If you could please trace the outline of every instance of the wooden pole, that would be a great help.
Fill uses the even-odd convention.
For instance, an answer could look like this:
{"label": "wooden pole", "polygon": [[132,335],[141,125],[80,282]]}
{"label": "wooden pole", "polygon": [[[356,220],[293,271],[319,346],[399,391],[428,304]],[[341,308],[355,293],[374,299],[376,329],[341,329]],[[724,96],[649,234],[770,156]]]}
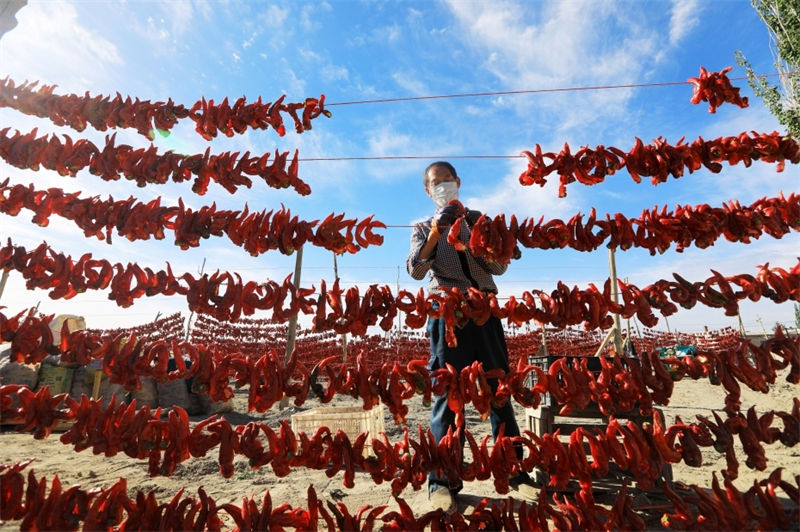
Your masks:
{"label": "wooden pole", "polygon": [[609,340],[612,335],[615,331],[614,327],[611,327],[608,332],[602,341],[598,349],[595,354],[595,357],[599,356],[603,350],[606,344]]}
{"label": "wooden pole", "polygon": [[[185,341],[188,342],[190,334],[191,328],[191,322],[194,315],[194,311],[191,311],[187,323],[185,337]],[[200,268],[199,273],[202,276],[206,259],[204,258]]]}
{"label": "wooden pole", "polygon": [[[298,319],[296,314],[290,318],[288,326],[287,341],[285,355],[285,363],[288,363],[295,346],[297,323]],[[296,251],[296,261],[293,282],[296,290],[300,287],[300,280],[301,276],[303,247],[301,245]],[[287,408],[289,404],[289,398],[284,395],[279,404],[279,409],[283,410]]]}
{"label": "wooden pole", "polygon": [[769,336],[765,328],[761,317],[759,316],[761,315],[757,315],[757,320],[761,327],[763,332],[763,335],[765,339],[769,338]]}
{"label": "wooden pole", "polygon": [[545,356],[549,356],[547,345],[546,334],[546,328],[544,323],[542,323],[542,331],[541,344],[544,350],[544,354]]}
{"label": "wooden pole", "polygon": [[[615,250],[610,248],[609,251],[609,258],[610,280],[612,287],[612,296],[615,303],[619,303],[619,297],[617,279],[617,274],[615,260]],[[614,343],[616,354],[621,356],[622,350],[622,345],[620,332],[621,328],[621,324],[619,314],[614,314]]]}
{"label": "wooden pole", "polygon": [[[296,314],[290,318],[288,326],[287,342],[285,356],[285,362],[288,362],[290,358],[295,346],[297,323],[298,319]],[[296,261],[293,279],[293,283],[296,289],[300,287],[302,263],[303,247],[301,246],[296,251]]]}
{"label": "wooden pole", "polygon": [[0,297],[2,297],[7,280],[9,276],[9,270],[4,270],[1,277],[0,278]]}
{"label": "wooden pole", "polygon": [[[343,353],[342,360],[343,364],[347,363],[347,333],[341,333],[342,353]],[[336,281],[340,280],[339,279],[338,273],[337,256],[334,251],[333,255],[334,275]]]}
{"label": "wooden pole", "polygon": [[[397,324],[395,338],[396,354],[399,360],[400,348],[401,324],[401,311],[398,310],[397,315]],[[397,271],[396,294],[400,293],[400,267],[398,264]]]}

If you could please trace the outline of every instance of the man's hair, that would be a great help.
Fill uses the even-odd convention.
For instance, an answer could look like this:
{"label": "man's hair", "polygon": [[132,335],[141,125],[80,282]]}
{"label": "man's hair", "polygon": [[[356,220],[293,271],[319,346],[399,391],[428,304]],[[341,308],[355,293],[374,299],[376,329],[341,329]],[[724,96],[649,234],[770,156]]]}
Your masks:
{"label": "man's hair", "polygon": [[428,186],[428,173],[431,168],[438,166],[443,166],[447,168],[450,172],[453,177],[458,177],[457,173],[453,165],[446,161],[436,161],[427,166],[423,174],[423,184],[426,189]]}

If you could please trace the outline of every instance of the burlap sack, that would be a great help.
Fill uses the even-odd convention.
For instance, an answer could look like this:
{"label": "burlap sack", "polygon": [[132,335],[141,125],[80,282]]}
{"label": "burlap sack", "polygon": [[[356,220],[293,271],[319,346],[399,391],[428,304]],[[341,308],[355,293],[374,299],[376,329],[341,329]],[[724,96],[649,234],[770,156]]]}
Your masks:
{"label": "burlap sack", "polygon": [[169,381],[162,383],[157,383],[158,405],[165,410],[170,409],[175,406],[178,406],[189,412],[193,406],[189,396],[189,391],[185,380],[179,380],[175,381]]}
{"label": "burlap sack", "polygon": [[38,374],[41,364],[24,364],[10,361],[10,347],[0,350],[0,384],[5,385],[13,384],[20,385],[25,385],[34,390],[38,382]]}
{"label": "burlap sack", "polygon": [[98,396],[102,398],[101,405],[105,408],[111,400],[112,396],[116,395],[116,403],[118,404],[127,400],[128,395],[123,385],[110,383],[107,376],[103,373]]}
{"label": "burlap sack", "polygon": [[78,366],[74,370],[70,392],[70,397],[78,402],[83,394],[91,398],[92,394],[92,383],[87,381],[87,379],[91,380],[87,374],[88,372],[87,368],[83,366]]}
{"label": "burlap sack", "polygon": [[234,402],[232,398],[226,401],[213,401],[208,394],[191,394],[197,398],[201,406],[201,413],[206,415],[227,412],[234,412]]}
{"label": "burlap sack", "polygon": [[[34,390],[38,382],[38,374],[41,364],[24,364],[10,361],[10,347],[0,351],[0,385],[22,385]],[[11,408],[17,408],[19,404],[17,397],[13,394]],[[0,425],[13,421],[8,419],[0,419]]]}
{"label": "burlap sack", "polygon": [[87,329],[86,328],[85,318],[81,316],[66,314],[62,314],[54,317],[54,319],[49,324],[53,337],[53,345],[59,345],[62,327],[65,321],[68,322],[68,327],[70,332]]}
{"label": "burlap sack", "polygon": [[38,374],[38,381],[36,387],[37,391],[44,386],[48,386],[50,390],[50,394],[54,396],[63,393],[70,393],[75,369],[58,365],[47,364],[43,363],[40,367]]}
{"label": "burlap sack", "polygon": [[158,390],[156,382],[152,377],[142,377],[140,378],[142,385],[140,389],[130,394],[131,400],[135,399],[138,407],[146,405],[152,408],[159,406],[158,395]]}

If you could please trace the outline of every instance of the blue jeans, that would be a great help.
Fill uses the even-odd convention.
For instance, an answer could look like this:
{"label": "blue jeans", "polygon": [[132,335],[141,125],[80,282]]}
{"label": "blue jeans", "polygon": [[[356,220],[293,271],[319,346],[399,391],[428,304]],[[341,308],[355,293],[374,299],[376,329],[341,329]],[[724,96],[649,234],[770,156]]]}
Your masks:
{"label": "blue jeans", "polygon": [[[508,372],[509,368],[508,353],[501,321],[493,316],[485,324],[478,326],[470,320],[463,328],[456,328],[457,347],[447,347],[445,336],[445,320],[429,318],[427,328],[431,345],[429,368],[433,370],[444,367],[447,362],[459,371],[477,361],[481,362],[485,371],[500,368]],[[449,408],[446,394],[434,397],[430,420],[431,430],[438,443],[446,434],[449,427],[455,428],[455,413]],[[490,416],[493,438],[497,438],[501,425],[505,422],[504,435],[517,437],[520,433],[511,399],[502,407],[497,409],[491,408]],[[429,474],[429,490],[441,485],[448,487],[455,493],[462,488],[462,480],[436,476],[435,470]],[[497,385],[496,379],[491,379],[489,383],[495,392]],[[518,456],[522,457],[522,447],[517,447]],[[465,439],[462,434],[462,446]]]}

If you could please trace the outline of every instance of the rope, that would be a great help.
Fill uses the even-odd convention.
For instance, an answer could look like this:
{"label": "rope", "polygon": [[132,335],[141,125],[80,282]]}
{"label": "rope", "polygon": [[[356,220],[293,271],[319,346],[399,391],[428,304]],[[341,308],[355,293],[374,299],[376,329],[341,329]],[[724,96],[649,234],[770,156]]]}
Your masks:
{"label": "rope", "polygon": [[[379,103],[393,103],[398,102],[443,99],[511,95],[563,92],[570,92],[598,90],[639,88],[682,85],[691,84],[691,81],[672,81],[670,82],[642,83],[573,87],[548,88],[538,89],[460,93],[406,97],[387,98],[326,103],[328,107],[336,106]],[[786,73],[777,73],[758,75],[759,78],[790,75],[798,72],[790,72]],[[731,81],[747,80],[747,76],[731,77]]]}

